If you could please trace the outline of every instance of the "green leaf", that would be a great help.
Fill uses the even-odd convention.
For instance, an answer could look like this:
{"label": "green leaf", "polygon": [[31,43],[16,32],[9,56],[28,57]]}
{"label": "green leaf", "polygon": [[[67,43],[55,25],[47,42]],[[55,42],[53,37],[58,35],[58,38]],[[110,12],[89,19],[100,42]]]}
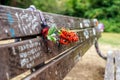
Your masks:
{"label": "green leaf", "polygon": [[50,29],[48,31],[48,35],[52,35],[54,32],[55,34],[56,28],[55,24],[54,26],[53,24],[51,28],[50,26]]}
{"label": "green leaf", "polygon": [[48,34],[47,39],[51,41],[56,42],[58,40],[53,36],[49,35]]}

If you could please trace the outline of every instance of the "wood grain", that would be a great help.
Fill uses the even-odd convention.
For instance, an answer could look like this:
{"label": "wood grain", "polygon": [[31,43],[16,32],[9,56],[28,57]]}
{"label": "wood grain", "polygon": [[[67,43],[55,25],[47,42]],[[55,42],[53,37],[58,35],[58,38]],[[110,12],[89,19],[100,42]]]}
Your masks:
{"label": "wood grain", "polygon": [[116,70],[115,68],[116,72],[116,77],[115,75],[116,79],[116,80],[120,80],[120,50],[119,52],[118,50],[114,52],[115,56],[115,62]]}
{"label": "wood grain", "polygon": [[114,80],[115,76],[114,78],[114,59],[113,52],[110,51],[107,56],[107,62],[105,70],[105,75],[104,80]]}
{"label": "wood grain", "polygon": [[22,73],[28,69],[35,66],[36,65],[40,64],[41,63],[45,60],[44,50],[43,47],[44,49],[44,44],[41,43],[42,39],[38,38],[40,39],[34,39],[20,42],[16,43],[14,43],[3,45],[0,46],[0,73],[1,71],[0,75],[0,79],[2,80],[6,80],[6,74],[7,74],[9,78],[15,77],[15,76],[20,74],[21,73]]}
{"label": "wood grain", "polygon": [[4,39],[11,38],[20,37],[34,35],[39,34],[41,30],[41,25],[40,21],[41,22],[39,14],[39,12],[35,11],[34,12],[23,9],[11,7],[3,6],[0,5],[0,26],[1,24],[0,29],[0,39]]}
{"label": "wood grain", "polygon": [[[80,51],[84,48],[82,48],[84,44],[86,44],[87,41],[89,43],[91,42],[88,40],[86,41],[85,42],[80,44],[80,45],[77,46],[73,49],[69,51],[65,54],[64,54],[61,56],[55,59],[51,62],[47,64],[38,70],[22,80],[62,80],[65,76],[73,67],[76,63],[77,62],[78,62],[81,56],[79,55],[82,53],[84,53],[84,51]],[[87,47],[86,47],[87,49],[89,48]]]}

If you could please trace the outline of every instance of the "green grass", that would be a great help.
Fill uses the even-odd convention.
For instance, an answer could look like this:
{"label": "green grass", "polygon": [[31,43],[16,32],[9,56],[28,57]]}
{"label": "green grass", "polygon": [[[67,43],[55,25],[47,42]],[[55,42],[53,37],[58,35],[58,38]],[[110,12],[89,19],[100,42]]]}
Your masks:
{"label": "green grass", "polygon": [[114,33],[102,33],[102,35],[100,39],[99,40],[100,43],[103,44],[108,44],[114,47],[120,48],[120,34]]}

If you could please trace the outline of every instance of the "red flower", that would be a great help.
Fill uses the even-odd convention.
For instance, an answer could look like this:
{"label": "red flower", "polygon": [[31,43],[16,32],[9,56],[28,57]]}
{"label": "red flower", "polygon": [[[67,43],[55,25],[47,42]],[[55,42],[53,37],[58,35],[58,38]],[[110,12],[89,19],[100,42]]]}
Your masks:
{"label": "red flower", "polygon": [[68,44],[69,43],[78,41],[79,39],[76,33],[74,32],[68,31],[64,29],[61,30],[60,38],[59,42],[62,44]]}
{"label": "red flower", "polygon": [[66,45],[70,42],[62,38],[60,38],[59,43],[62,44]]}
{"label": "red flower", "polygon": [[47,37],[49,28],[48,27],[44,27],[46,28],[42,29],[42,35],[45,37]]}

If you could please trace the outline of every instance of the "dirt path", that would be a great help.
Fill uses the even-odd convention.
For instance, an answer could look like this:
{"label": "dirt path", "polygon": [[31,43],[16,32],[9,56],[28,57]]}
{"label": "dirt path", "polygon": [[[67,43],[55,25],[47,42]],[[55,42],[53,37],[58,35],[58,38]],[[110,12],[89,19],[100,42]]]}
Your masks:
{"label": "dirt path", "polygon": [[[94,46],[92,46],[87,52],[75,66],[65,78],[64,80],[104,80],[104,73],[106,61],[99,57],[96,53]],[[100,45],[100,47],[102,51],[103,52],[105,53],[109,50],[113,50],[117,48],[114,48],[108,45]]]}

